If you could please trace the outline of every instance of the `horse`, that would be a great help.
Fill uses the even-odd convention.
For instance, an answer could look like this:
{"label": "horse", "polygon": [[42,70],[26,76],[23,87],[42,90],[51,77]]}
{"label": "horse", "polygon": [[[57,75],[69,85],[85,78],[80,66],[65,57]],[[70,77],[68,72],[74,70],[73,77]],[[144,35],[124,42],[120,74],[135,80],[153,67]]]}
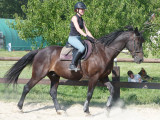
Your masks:
{"label": "horse", "polygon": [[28,83],[24,86],[22,94],[20,99],[17,105],[20,110],[22,109],[24,101],[26,96],[33,87],[41,80],[45,77],[48,76],[51,82],[50,89],[50,95],[52,98],[56,112],[58,113],[63,111],[60,106],[57,99],[57,90],[59,83],[60,76],[69,80],[75,80],[79,81],[80,79],[84,78],[88,80],[88,89],[86,101],[85,101],[83,110],[85,113],[89,113],[89,107],[90,101],[96,85],[98,81],[102,82],[109,90],[110,94],[107,100],[106,106],[107,108],[111,107],[113,102],[114,88],[109,80],[108,76],[111,72],[113,68],[114,60],[123,49],[127,48],[134,59],[134,62],[139,63],[143,62],[143,51],[142,44],[144,40],[142,33],[138,31],[138,28],[131,29],[123,30],[118,30],[111,33],[96,40],[92,52],[90,56],[87,60],[81,61],[81,70],[76,72],[68,70],[70,61],[60,61],[60,53],[62,49],[62,46],[49,46],[45,48],[31,51],[25,55],[10,68],[6,73],[4,77],[9,85],[10,83],[17,84],[18,78],[23,69],[28,65],[32,65],[32,76]]}

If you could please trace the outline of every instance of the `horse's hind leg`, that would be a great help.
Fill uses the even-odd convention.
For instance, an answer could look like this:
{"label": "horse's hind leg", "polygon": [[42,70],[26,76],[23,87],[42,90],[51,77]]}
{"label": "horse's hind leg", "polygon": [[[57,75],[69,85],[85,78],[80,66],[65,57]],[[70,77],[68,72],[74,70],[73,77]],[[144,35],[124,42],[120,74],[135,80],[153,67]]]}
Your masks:
{"label": "horse's hind leg", "polygon": [[50,94],[54,103],[55,108],[58,113],[58,110],[61,110],[60,106],[57,100],[57,90],[59,82],[60,76],[57,75],[51,72],[47,75],[49,77],[51,81]]}
{"label": "horse's hind leg", "polygon": [[18,101],[18,105],[17,105],[19,109],[22,109],[25,97],[26,97],[27,93],[30,93],[28,92],[32,89],[30,88],[33,88],[38,81],[36,80],[35,82],[35,80],[31,78],[29,82],[24,86],[23,90],[22,95],[19,102]]}
{"label": "horse's hind leg", "polygon": [[32,77],[29,81],[24,87],[23,90],[22,95],[19,102],[18,101],[18,105],[17,105],[20,110],[21,110],[23,106],[24,100],[26,96],[29,92],[41,79],[45,77],[48,71],[49,70],[42,70],[44,71],[39,70],[35,71],[36,70],[33,70],[32,75]]}

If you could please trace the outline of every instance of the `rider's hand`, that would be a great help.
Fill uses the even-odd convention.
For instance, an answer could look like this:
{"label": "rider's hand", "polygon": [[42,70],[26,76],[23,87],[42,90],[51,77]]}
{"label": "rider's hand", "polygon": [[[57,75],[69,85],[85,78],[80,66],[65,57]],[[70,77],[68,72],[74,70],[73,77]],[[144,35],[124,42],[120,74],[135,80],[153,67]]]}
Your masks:
{"label": "rider's hand", "polygon": [[93,38],[87,35],[86,38],[92,43],[96,42],[95,41]]}

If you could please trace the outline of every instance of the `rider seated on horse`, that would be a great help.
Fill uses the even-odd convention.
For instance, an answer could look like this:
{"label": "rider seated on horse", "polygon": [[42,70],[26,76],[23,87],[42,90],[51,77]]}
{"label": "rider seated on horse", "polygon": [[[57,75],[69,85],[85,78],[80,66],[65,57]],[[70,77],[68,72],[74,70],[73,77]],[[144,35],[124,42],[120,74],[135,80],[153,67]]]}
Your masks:
{"label": "rider seated on horse", "polygon": [[[85,47],[84,46],[81,42],[81,35],[85,37],[87,37],[88,40],[92,42],[94,42],[94,38],[87,28],[83,19],[82,18],[82,14],[83,16],[86,8],[86,7],[84,3],[82,2],[77,2],[74,7],[74,11],[76,12],[76,15],[73,16],[71,20],[71,27],[69,36],[68,41],[69,45],[70,44],[77,49],[77,51],[73,57],[72,61],[69,67],[69,70],[76,70],[77,68],[76,69],[76,64],[83,52],[85,51]],[[85,32],[82,30],[83,28],[85,31]]]}

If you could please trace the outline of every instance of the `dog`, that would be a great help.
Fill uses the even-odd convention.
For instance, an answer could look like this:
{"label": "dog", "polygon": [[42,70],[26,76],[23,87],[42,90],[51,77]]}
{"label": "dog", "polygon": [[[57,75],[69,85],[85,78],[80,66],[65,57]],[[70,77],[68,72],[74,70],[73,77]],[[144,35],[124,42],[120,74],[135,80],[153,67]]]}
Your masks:
{"label": "dog", "polygon": [[141,68],[141,70],[138,74],[140,75],[142,79],[147,81],[151,81],[155,78],[153,78],[148,75],[147,74],[147,73],[144,68]]}

